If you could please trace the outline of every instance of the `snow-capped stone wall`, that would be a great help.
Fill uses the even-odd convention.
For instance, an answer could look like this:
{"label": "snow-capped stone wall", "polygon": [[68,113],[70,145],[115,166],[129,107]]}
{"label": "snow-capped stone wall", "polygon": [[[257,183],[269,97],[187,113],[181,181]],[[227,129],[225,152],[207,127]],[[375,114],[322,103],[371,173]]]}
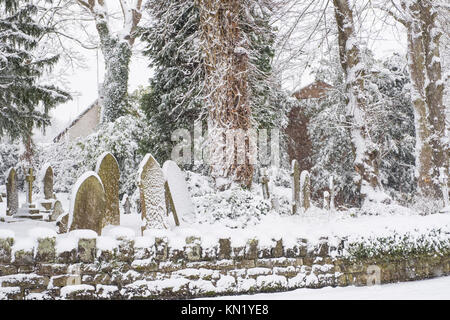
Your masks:
{"label": "snow-capped stone wall", "polygon": [[406,239],[401,239],[397,248],[390,247],[385,240],[379,238],[377,243],[364,242],[359,245],[343,239],[339,242],[324,237],[314,244],[300,238],[296,243],[284,243],[283,239],[269,239],[265,241],[251,239],[244,243],[225,238],[215,242],[193,236],[174,239],[153,236],[135,237],[120,228],[109,237],[98,236],[91,230],[78,230],[63,236],[37,229],[32,239],[16,239],[13,233],[0,230],[0,299],[131,299],[186,298],[217,295],[281,291],[305,287],[314,288],[329,286],[367,285],[368,281],[384,283],[421,279],[450,274],[450,233],[426,234],[427,239],[433,242],[435,246],[424,246],[424,250],[410,247]]}

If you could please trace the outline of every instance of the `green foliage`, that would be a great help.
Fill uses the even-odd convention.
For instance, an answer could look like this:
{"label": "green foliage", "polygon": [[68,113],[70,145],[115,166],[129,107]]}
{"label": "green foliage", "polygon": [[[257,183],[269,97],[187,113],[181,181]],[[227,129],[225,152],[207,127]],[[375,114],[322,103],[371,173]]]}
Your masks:
{"label": "green foliage", "polygon": [[28,137],[34,126],[44,128],[50,124],[49,110],[53,108],[58,104],[66,101],[71,98],[68,93],[52,85],[42,85],[38,81],[44,73],[57,63],[58,56],[40,58],[35,56],[34,52],[41,37],[51,30],[39,24],[36,19],[37,7],[29,1],[20,1],[0,0],[0,7],[0,103],[1,107],[0,114],[0,137],[6,135],[13,139]]}

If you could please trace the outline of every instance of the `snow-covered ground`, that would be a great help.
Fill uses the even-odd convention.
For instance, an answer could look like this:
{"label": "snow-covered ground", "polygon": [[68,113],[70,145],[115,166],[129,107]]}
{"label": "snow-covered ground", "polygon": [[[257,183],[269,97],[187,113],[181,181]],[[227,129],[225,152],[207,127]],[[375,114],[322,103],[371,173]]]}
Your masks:
{"label": "snow-covered ground", "polygon": [[329,287],[318,289],[298,289],[293,291],[278,293],[218,297],[212,299],[253,300],[347,300],[352,300],[356,299],[361,300],[450,300],[450,277],[443,277],[427,280],[381,285],[369,287],[345,287],[333,288]]}

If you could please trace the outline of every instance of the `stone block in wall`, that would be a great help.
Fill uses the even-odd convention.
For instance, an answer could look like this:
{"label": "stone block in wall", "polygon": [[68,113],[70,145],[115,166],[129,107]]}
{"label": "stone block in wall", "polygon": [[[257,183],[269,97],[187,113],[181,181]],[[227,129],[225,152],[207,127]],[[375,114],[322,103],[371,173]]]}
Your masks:
{"label": "stone block in wall", "polygon": [[186,267],[189,267],[183,262],[177,262],[165,261],[163,262],[159,262],[158,271],[166,273],[170,273],[171,272],[180,270]]}
{"label": "stone block in wall", "polygon": [[80,284],[82,285],[73,285],[62,287],[60,293],[61,291],[61,297],[68,300],[91,300],[95,298],[95,287],[90,285],[86,285]]}
{"label": "stone block in wall", "polygon": [[56,262],[62,264],[69,264],[76,263],[77,261],[77,250],[78,249],[75,248],[65,251],[56,252]]}
{"label": "stone block in wall", "polygon": [[249,239],[246,245],[245,256],[246,259],[257,259],[258,257],[258,240],[256,239]]}
{"label": "stone block in wall", "polygon": [[201,240],[197,237],[187,237],[186,239],[186,243],[185,250],[186,256],[189,261],[197,261],[201,260],[202,256]]}
{"label": "stone block in wall", "polygon": [[134,240],[133,240],[125,238],[123,239],[119,239],[117,240],[119,245],[118,250],[116,257],[117,257],[118,261],[131,263],[132,260],[133,262],[134,254]]}
{"label": "stone block in wall", "polygon": [[54,237],[47,237],[45,238],[39,238],[38,241],[38,246],[36,252],[36,262],[41,262],[50,263],[55,262],[56,251],[55,248],[56,238]]}
{"label": "stone block in wall", "polygon": [[268,275],[266,276],[261,276],[257,277],[256,281],[256,285],[260,292],[271,292],[280,291],[287,287],[288,283],[287,278],[283,276],[277,275]]}
{"label": "stone block in wall", "polygon": [[10,287],[4,288],[0,287],[0,297],[1,299],[10,300],[22,300],[24,296],[23,291],[20,287]]}
{"label": "stone block in wall", "polygon": [[279,258],[283,256],[284,252],[283,243],[282,239],[278,239],[280,240],[275,240],[275,245],[271,250],[271,254],[273,258]]}
{"label": "stone block in wall", "polygon": [[168,258],[168,253],[169,249],[168,246],[168,242],[167,238],[155,238],[155,259],[159,261],[166,261]]}
{"label": "stone block in wall", "polygon": [[97,285],[96,286],[96,298],[100,299],[115,300],[120,299],[120,292],[117,286],[109,285],[99,284]]}
{"label": "stone block in wall", "polygon": [[0,277],[0,287],[19,287],[23,290],[29,290],[33,292],[40,292],[46,289],[49,282],[49,278],[44,276],[40,276],[35,274],[17,274],[8,276]]}
{"label": "stone block in wall", "polygon": [[272,268],[273,266],[273,260],[269,258],[264,258],[260,259],[257,259],[255,262],[255,266],[257,267],[261,267]]}
{"label": "stone block in wall", "polygon": [[53,287],[62,287],[74,285],[80,285],[81,283],[81,277],[80,275],[70,274],[67,274],[63,275],[54,276],[50,279],[50,283],[51,283]]}
{"label": "stone block in wall", "polygon": [[78,242],[78,258],[80,262],[87,263],[92,263],[95,261],[96,255],[96,239],[94,238],[80,238]]}
{"label": "stone block in wall", "polygon": [[235,261],[235,267],[236,269],[240,269],[255,268],[256,266],[255,260],[237,260],[239,261]]}
{"label": "stone block in wall", "polygon": [[185,251],[181,249],[176,249],[170,248],[169,252],[168,253],[168,260],[171,262],[178,263],[182,263],[185,259],[186,261]]}
{"label": "stone block in wall", "polygon": [[34,254],[33,250],[24,249],[22,250],[15,251],[14,256],[14,264],[18,266],[29,266],[34,264]]}
{"label": "stone block in wall", "polygon": [[11,262],[11,255],[12,247],[14,243],[14,239],[11,237],[6,237],[4,238],[0,238],[0,263],[4,263],[6,264]]}
{"label": "stone block in wall", "polygon": [[40,275],[52,276],[66,274],[67,272],[68,266],[64,264],[49,264],[41,263],[36,266],[36,273]]}
{"label": "stone block in wall", "polygon": [[18,268],[15,266],[10,264],[6,265],[1,265],[0,263],[0,277],[3,276],[11,275],[19,273],[18,272]]}
{"label": "stone block in wall", "polygon": [[231,258],[231,240],[228,238],[224,238],[226,239],[219,239],[219,244],[218,257],[217,255],[218,260],[229,259]]}
{"label": "stone block in wall", "polygon": [[151,258],[150,259],[138,260],[134,260],[131,265],[132,269],[138,272],[149,272],[158,271],[159,267],[158,263],[155,259]]}

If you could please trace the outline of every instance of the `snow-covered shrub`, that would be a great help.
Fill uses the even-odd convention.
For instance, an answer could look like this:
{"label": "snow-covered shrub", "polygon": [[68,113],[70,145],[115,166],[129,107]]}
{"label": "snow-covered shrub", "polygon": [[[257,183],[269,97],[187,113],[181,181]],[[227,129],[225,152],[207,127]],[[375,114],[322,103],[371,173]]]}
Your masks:
{"label": "snow-covered shrub", "polygon": [[127,193],[131,195],[136,188],[136,175],[139,164],[143,157],[139,150],[139,141],[147,138],[151,133],[146,123],[142,114],[137,110],[133,110],[133,112],[119,118],[114,122],[101,125],[97,131],[87,137],[78,139],[74,142],[66,141],[60,143],[48,145],[43,147],[39,155],[40,163],[48,163],[53,166],[55,176],[54,180],[55,184],[54,188],[56,192],[66,192],[70,191],[77,178],[85,172],[89,170],[94,170],[98,157],[105,152],[111,152],[118,160],[121,175],[120,182],[120,194]]}
{"label": "snow-covered shrub", "polygon": [[0,142],[0,185],[6,184],[5,178],[6,179],[5,175],[9,168],[17,166],[19,161],[20,149],[19,145],[10,143],[4,143]]}
{"label": "snow-covered shrub", "polygon": [[[366,78],[370,99],[370,112],[365,120],[372,140],[376,145],[378,152],[379,175],[381,183],[385,190],[393,196],[400,193],[412,193],[415,189],[414,173],[415,133],[413,109],[409,98],[409,78],[407,72],[406,62],[397,54],[384,61],[377,61],[372,58],[370,52],[367,52],[365,61],[368,65],[368,70],[372,70]],[[322,66],[317,72],[317,80],[323,80],[333,85],[327,97],[318,101],[309,101],[304,104],[304,108],[311,118],[308,130],[312,143],[312,154],[311,161],[314,165],[311,170],[312,177],[311,181],[313,192],[316,197],[320,197],[319,191],[327,189],[330,175],[334,175],[336,188],[336,201],[341,204],[358,205],[358,199],[357,188],[354,182],[357,177],[353,164],[354,157],[345,107],[346,103],[342,73],[338,64],[331,61],[324,61]]]}

